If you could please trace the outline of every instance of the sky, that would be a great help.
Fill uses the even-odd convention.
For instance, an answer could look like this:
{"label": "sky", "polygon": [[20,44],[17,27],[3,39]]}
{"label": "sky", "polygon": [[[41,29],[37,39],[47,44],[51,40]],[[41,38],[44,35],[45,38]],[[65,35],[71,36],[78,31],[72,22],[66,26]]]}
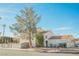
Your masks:
{"label": "sky", "polygon": [[41,16],[41,19],[39,23],[38,22],[38,27],[40,27],[44,29],[45,30],[50,30],[56,34],[57,35],[68,35],[66,34],[71,35],[72,35],[76,38],[79,38],[79,4],[75,3],[77,4],[71,4],[73,3],[67,4],[69,3],[65,4],[67,3],[44,3],[40,4],[40,3],[35,4],[31,3],[18,3],[14,4],[10,3],[2,3],[4,4],[0,4],[0,16],[2,17],[0,21],[0,32],[4,31],[3,30],[3,29],[2,25],[5,24],[6,24],[5,32],[5,36],[13,36],[13,35],[10,29],[9,28],[10,25],[16,23],[16,18],[15,20],[16,15],[19,15],[20,14],[20,10],[21,10],[28,7],[33,7],[33,9],[37,14]]}

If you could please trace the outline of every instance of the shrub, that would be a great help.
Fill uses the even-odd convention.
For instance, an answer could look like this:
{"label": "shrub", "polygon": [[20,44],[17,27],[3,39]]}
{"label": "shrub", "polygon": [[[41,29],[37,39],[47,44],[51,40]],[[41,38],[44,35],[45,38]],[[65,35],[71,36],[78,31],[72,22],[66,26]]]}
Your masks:
{"label": "shrub", "polygon": [[43,40],[44,42],[43,34],[41,33],[37,33],[36,38],[36,46],[39,47],[43,47]]}

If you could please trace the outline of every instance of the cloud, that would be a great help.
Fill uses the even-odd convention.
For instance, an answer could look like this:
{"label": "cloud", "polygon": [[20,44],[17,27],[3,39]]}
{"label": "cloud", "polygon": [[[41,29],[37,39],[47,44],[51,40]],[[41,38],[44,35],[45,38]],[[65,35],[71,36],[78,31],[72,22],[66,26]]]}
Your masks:
{"label": "cloud", "polygon": [[11,13],[12,14],[18,12],[16,10],[4,9],[0,9],[0,14],[10,14]]}
{"label": "cloud", "polygon": [[61,30],[62,31],[67,30],[71,30],[73,28],[71,27],[60,27],[55,29],[56,30]]}

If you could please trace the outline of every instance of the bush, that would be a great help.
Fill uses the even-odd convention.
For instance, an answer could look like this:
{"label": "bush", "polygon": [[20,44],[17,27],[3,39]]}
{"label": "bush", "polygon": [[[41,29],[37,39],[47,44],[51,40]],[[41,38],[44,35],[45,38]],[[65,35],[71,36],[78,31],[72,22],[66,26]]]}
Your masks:
{"label": "bush", "polygon": [[43,40],[44,42],[43,34],[41,33],[37,33],[36,38],[36,46],[39,47],[43,47]]}
{"label": "bush", "polygon": [[18,43],[18,40],[13,40],[13,38],[11,37],[1,37],[0,39],[0,43]]}

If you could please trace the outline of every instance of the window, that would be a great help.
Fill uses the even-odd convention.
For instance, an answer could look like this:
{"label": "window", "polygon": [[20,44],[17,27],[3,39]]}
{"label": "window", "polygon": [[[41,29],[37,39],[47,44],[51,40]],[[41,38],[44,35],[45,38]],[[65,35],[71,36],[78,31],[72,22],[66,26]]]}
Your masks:
{"label": "window", "polygon": [[47,38],[47,35],[44,37]]}

